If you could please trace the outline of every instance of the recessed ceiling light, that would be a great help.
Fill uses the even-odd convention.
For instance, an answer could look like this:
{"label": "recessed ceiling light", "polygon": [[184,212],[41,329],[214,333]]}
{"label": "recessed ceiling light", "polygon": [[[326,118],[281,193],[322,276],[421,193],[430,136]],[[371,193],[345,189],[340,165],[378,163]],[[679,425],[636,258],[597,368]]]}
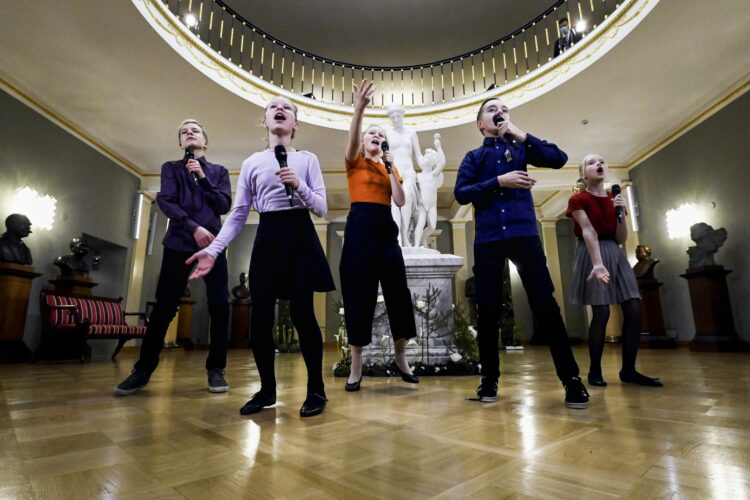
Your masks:
{"label": "recessed ceiling light", "polygon": [[586,31],[587,27],[587,25],[585,21],[584,20],[580,20],[576,25],[576,27],[575,28],[578,33],[582,33]]}

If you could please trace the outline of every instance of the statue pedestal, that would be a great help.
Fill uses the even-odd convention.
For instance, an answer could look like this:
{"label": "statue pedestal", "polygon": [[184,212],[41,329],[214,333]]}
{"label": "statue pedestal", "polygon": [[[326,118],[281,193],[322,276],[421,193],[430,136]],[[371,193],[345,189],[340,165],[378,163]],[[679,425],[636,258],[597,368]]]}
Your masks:
{"label": "statue pedestal", "polygon": [[0,362],[6,363],[11,362],[29,362],[32,353],[23,340],[24,331],[30,293],[33,279],[42,274],[35,272],[34,266],[2,262],[0,266]]}
{"label": "statue pedestal", "polygon": [[733,352],[750,350],[750,344],[738,338],[735,328],[728,289],[726,283],[726,276],[731,272],[720,265],[710,265],[688,269],[681,277],[685,278],[688,282],[694,321],[696,331],[695,336],[689,344],[690,349],[696,351]]}
{"label": "statue pedestal", "polygon": [[[464,258],[456,255],[442,254],[435,250],[422,248],[402,248],[405,264],[408,285],[412,296],[416,295],[423,301],[429,288],[440,290],[433,315],[442,315],[450,311],[454,303],[453,290],[453,279],[456,272],[464,265]],[[435,364],[448,362],[453,343],[452,332],[453,325],[451,320],[441,330],[431,335],[429,339],[420,336],[427,333],[422,318],[415,312],[415,322],[420,345],[407,347],[407,356],[410,363],[420,359],[423,363]],[[394,354],[391,329],[387,320],[373,325],[373,341],[363,349],[363,363],[382,363],[385,358],[392,359]],[[383,304],[379,303],[375,314],[383,313]],[[387,342],[381,342],[383,334],[391,336]],[[426,350],[429,344],[429,356]]]}
{"label": "statue pedestal", "polygon": [[652,278],[638,278],[637,280],[641,297],[641,342],[640,347],[653,348],[676,348],[677,346],[674,338],[667,336],[663,318],[662,304],[659,289],[663,284]]}
{"label": "statue pedestal", "polygon": [[61,294],[69,294],[92,295],[91,290],[94,287],[98,285],[98,283],[93,282],[89,276],[83,275],[59,275],[53,280],[48,280],[54,287],[55,291]]}
{"label": "statue pedestal", "polygon": [[229,348],[244,348],[246,349],[250,347],[249,337],[251,302],[249,299],[236,299],[232,301],[231,332],[229,343]]}
{"label": "statue pedestal", "polygon": [[192,316],[192,307],[197,302],[189,297],[182,296],[178,311],[178,316],[176,340],[177,346],[184,347],[188,350],[192,349],[194,346],[191,336]]}

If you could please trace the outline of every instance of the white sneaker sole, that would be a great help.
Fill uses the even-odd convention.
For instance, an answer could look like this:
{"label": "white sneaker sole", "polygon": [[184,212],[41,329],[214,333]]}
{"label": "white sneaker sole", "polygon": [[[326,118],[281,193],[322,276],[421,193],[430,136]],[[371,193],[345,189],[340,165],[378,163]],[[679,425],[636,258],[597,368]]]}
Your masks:
{"label": "white sneaker sole", "polygon": [[208,391],[212,393],[223,393],[228,392],[229,388],[228,384],[227,386],[212,387],[208,387]]}

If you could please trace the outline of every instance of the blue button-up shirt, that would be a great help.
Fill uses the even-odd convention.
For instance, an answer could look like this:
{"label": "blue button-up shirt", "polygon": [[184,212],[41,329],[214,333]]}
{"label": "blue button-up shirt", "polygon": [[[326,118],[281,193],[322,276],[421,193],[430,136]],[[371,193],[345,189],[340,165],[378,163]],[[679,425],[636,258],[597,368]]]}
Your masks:
{"label": "blue button-up shirt", "polygon": [[199,225],[217,236],[221,228],[220,215],[226,214],[231,206],[231,187],[228,171],[223,166],[210,163],[202,156],[199,160],[205,177],[196,182],[192,175],[186,168],[186,159],[167,162],[162,166],[160,191],[157,195],[156,199],[162,212],[170,219],[169,226],[162,244],[170,249],[187,252],[194,252],[199,250],[192,233]]}
{"label": "blue button-up shirt", "polygon": [[473,203],[475,210],[475,244],[501,240],[513,237],[538,235],[536,218],[531,190],[506,188],[500,188],[497,176],[516,170],[527,171],[527,165],[559,169],[567,162],[568,156],[555,145],[527,134],[527,140],[522,144],[515,141],[509,143],[500,138],[485,137],[483,144],[480,148],[468,152],[460,165],[454,191],[455,198],[462,205]]}

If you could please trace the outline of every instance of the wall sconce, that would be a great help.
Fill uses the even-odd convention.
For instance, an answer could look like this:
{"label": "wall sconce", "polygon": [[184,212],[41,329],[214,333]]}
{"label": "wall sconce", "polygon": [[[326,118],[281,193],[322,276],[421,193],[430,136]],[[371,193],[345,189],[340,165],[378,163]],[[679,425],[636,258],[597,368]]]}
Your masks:
{"label": "wall sconce", "polygon": [[17,189],[13,198],[10,204],[10,213],[19,213],[27,216],[32,223],[34,229],[50,230],[53,228],[57,201],[53,196],[40,194],[37,190],[27,186]]}
{"label": "wall sconce", "polygon": [[697,206],[692,203],[685,203],[675,209],[672,209],[666,212],[666,220],[669,239],[674,239],[686,237],[690,235],[690,227],[695,224],[703,220],[703,215]]}
{"label": "wall sconce", "polygon": [[633,189],[631,184],[625,187],[625,193],[628,204],[628,211],[630,219],[632,230],[635,232],[639,232],[639,226],[638,222],[639,210],[638,204],[635,198],[635,193]]}
{"label": "wall sconce", "polygon": [[142,209],[143,199],[144,197],[142,192],[138,192],[134,199],[134,203],[133,210],[131,214],[131,219],[132,237],[134,240],[138,240],[141,226]]}

